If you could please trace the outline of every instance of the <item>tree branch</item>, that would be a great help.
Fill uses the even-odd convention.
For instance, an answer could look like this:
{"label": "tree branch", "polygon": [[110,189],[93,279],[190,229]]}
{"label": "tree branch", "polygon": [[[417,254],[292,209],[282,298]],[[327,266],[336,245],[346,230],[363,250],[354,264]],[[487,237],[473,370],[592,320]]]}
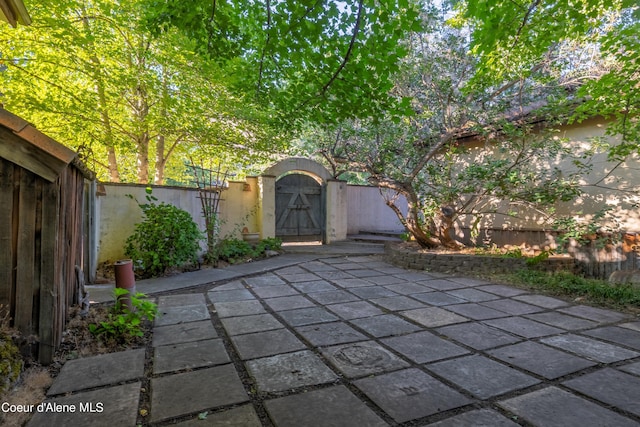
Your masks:
{"label": "tree branch", "polygon": [[450,131],[446,133],[440,137],[438,142],[420,159],[414,167],[411,172],[408,176],[406,182],[413,182],[417,176],[421,171],[427,164],[440,150],[442,148],[453,140],[458,132],[458,130],[454,131]]}
{"label": "tree branch", "polygon": [[518,42],[523,29],[527,23],[529,17],[536,7],[540,4],[540,0],[537,0],[529,6],[521,23],[516,34],[515,39],[512,45],[512,50]]}
{"label": "tree branch", "polygon": [[329,88],[337,78],[346,65],[350,58],[360,29],[362,17],[363,12],[364,8],[363,6],[364,0],[359,0],[358,5],[358,11],[355,25],[348,49],[339,67],[338,68],[329,80],[322,88],[320,92],[321,95],[324,95]]}
{"label": "tree branch", "polygon": [[[359,33],[364,9],[364,0],[358,0],[358,9],[356,21],[353,33],[347,50],[340,64],[329,80],[323,86],[317,94],[317,96],[324,96],[327,91],[335,81],[345,67],[351,56],[357,37]],[[313,97],[306,100],[300,104],[300,108],[306,106],[313,98]]]}
{"label": "tree branch", "polygon": [[262,85],[262,81],[264,70],[264,64],[267,48],[270,42],[270,36],[271,36],[270,32],[272,23],[271,20],[271,11],[270,4],[271,6],[270,0],[266,0],[267,20],[267,26],[266,31],[267,37],[263,48],[261,57],[260,62],[258,80],[256,91],[256,96],[258,96],[260,92]]}
{"label": "tree branch", "polygon": [[208,34],[207,45],[207,51],[210,52],[211,50],[212,43],[213,37],[213,25],[215,16],[216,8],[216,0],[212,0],[212,8],[211,15],[208,21],[209,25],[207,29]]}

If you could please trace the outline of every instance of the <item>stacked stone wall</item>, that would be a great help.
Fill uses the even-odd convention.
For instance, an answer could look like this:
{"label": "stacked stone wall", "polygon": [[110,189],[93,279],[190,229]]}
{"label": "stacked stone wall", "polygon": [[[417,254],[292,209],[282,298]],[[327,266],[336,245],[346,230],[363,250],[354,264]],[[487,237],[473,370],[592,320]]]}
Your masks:
{"label": "stacked stone wall", "polygon": [[387,261],[399,267],[432,272],[467,275],[500,274],[527,268],[550,272],[565,271],[575,272],[575,263],[572,258],[564,256],[557,257],[551,256],[532,265],[527,263],[527,258],[511,258],[494,255],[441,253],[421,252],[417,250],[388,243],[385,250],[385,254]]}

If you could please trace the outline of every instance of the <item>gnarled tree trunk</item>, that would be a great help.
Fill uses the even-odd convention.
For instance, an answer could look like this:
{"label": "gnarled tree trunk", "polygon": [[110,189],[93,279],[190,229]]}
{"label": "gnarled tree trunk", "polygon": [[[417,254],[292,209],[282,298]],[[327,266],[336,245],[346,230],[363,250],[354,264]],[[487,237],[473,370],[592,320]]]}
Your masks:
{"label": "gnarled tree trunk", "polygon": [[371,177],[369,181],[380,188],[386,188],[404,196],[407,201],[408,207],[406,216],[393,200],[387,198],[386,203],[396,214],[402,224],[405,228],[415,239],[418,244],[424,248],[435,248],[443,246],[449,248],[455,249],[460,248],[461,244],[452,237],[452,232],[456,217],[456,211],[450,206],[443,206],[436,218],[430,218],[428,225],[420,217],[420,202],[417,194],[410,185],[406,185],[397,181],[387,180],[379,180]]}

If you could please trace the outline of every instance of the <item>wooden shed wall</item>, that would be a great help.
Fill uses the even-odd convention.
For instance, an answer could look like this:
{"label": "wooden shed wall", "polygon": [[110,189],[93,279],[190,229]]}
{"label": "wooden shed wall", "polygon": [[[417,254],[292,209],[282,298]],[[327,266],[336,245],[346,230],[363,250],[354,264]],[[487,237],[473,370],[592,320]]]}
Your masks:
{"label": "wooden shed wall", "polygon": [[78,293],[75,265],[83,266],[83,201],[84,177],[81,171],[71,165],[62,172],[56,181],[50,182],[0,157],[0,270],[0,303],[9,308],[14,326],[25,335],[34,337],[38,347],[32,348],[42,363],[50,363],[56,347],[60,344],[70,307],[77,301]]}

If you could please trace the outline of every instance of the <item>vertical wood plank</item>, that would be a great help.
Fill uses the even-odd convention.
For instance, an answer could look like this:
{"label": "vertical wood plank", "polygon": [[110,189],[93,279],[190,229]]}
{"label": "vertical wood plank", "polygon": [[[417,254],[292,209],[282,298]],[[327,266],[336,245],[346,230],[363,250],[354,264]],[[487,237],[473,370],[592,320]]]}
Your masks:
{"label": "vertical wood plank", "polygon": [[58,262],[60,269],[58,273],[58,280],[55,285],[56,287],[57,297],[55,317],[52,334],[52,342],[56,346],[59,336],[59,331],[63,328],[64,320],[65,308],[67,304],[67,275],[69,259],[69,241],[68,228],[67,224],[69,215],[69,204],[68,202],[70,189],[68,187],[69,167],[59,175],[58,179],[59,205],[59,222],[57,234],[59,246],[57,250]]}
{"label": "vertical wood plank", "polygon": [[58,255],[58,237],[57,230],[59,223],[59,207],[58,186],[57,182],[44,185],[42,200],[42,236],[40,276],[40,301],[39,334],[40,341],[39,352],[39,361],[44,364],[51,363],[55,349],[54,332],[54,325],[56,314],[56,307],[58,296],[56,284],[59,280]]}
{"label": "vertical wood plank", "polygon": [[0,158],[0,304],[6,308],[11,305],[13,290],[15,283],[13,277],[14,257],[15,249],[13,245],[13,227],[12,222],[14,217],[13,212],[13,190],[14,168],[13,164]]}
{"label": "vertical wood plank", "polygon": [[75,254],[71,275],[72,279],[70,282],[73,287],[72,297],[69,302],[70,306],[76,304],[80,298],[80,284],[76,275],[74,274],[76,265],[84,270],[84,257],[85,253],[84,246],[85,237],[84,222],[85,213],[84,194],[84,178],[80,171],[74,169],[75,188],[74,195],[75,224],[74,228]]}
{"label": "vertical wood plank", "polygon": [[40,303],[40,292],[42,249],[42,222],[43,186],[48,184],[48,182],[44,180],[38,179],[35,186],[36,202],[35,232],[34,241],[35,248],[34,275],[34,285],[32,290],[33,294],[33,311],[32,318],[33,328],[36,334],[39,329]]}
{"label": "vertical wood plank", "polygon": [[53,326],[52,335],[52,345],[56,347],[62,330],[64,326],[64,321],[65,309],[67,305],[67,275],[69,259],[69,239],[67,222],[69,205],[68,201],[70,190],[68,187],[69,177],[69,168],[66,168],[60,175],[57,181],[59,202],[58,205],[58,216],[59,220],[57,234],[58,249],[57,247],[58,270],[56,273],[57,280],[55,284],[56,290],[55,321]]}
{"label": "vertical wood plank", "polygon": [[14,324],[18,330],[26,334],[34,333],[32,322],[34,280],[35,244],[34,238],[35,234],[36,209],[35,183],[37,178],[30,172],[21,173],[19,195],[19,209],[17,250],[16,283],[16,306]]}

